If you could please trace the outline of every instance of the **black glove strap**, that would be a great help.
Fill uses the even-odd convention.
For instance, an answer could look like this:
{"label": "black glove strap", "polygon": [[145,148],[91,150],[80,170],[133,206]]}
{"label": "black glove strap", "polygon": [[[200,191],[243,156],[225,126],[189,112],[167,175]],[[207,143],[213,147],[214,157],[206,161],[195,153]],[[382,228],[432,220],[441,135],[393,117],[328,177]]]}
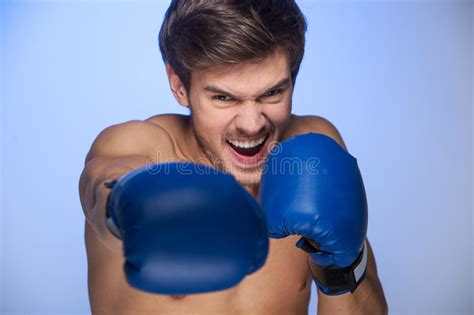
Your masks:
{"label": "black glove strap", "polygon": [[[367,245],[365,241],[362,251],[354,262],[350,265],[344,268],[338,268],[334,266],[330,266],[326,267],[315,264],[312,264],[312,277],[319,287],[322,288],[323,293],[330,295],[335,295],[344,293],[350,291],[352,294],[365,277],[367,264]],[[301,248],[309,253],[313,253],[321,251],[312,245],[306,238],[302,244]]]}
{"label": "black glove strap", "polygon": [[[110,193],[107,199],[106,205],[105,222],[106,225],[109,230],[116,238],[121,239],[120,233],[118,228],[110,213],[110,203],[111,193]],[[110,189],[114,189],[113,188],[117,182],[117,180],[115,180],[108,182],[104,183],[105,186]]]}

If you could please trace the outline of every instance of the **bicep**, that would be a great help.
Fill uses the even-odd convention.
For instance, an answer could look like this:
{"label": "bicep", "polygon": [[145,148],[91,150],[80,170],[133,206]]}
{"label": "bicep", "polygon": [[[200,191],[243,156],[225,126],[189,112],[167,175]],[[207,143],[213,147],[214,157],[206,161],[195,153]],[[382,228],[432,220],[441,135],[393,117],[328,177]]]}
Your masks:
{"label": "bicep", "polygon": [[111,126],[102,131],[97,137],[93,143],[86,157],[84,169],[81,175],[79,186],[80,190],[81,198],[87,197],[87,188],[91,194],[94,192],[98,182],[101,182],[111,177],[116,177],[123,174],[152,162],[161,162],[171,160],[175,157],[172,141],[166,131],[160,127],[150,123],[138,121],[130,121],[128,122]]}
{"label": "bicep", "polygon": [[160,127],[150,123],[139,121],[130,121],[125,123],[112,126],[105,129],[98,135],[91,147],[86,157],[84,170],[83,170],[79,184],[81,193],[90,182],[99,182],[105,180],[109,177],[118,176],[153,162],[158,163],[173,160],[176,156],[172,140],[166,131]]}
{"label": "bicep", "polygon": [[107,128],[100,133],[92,144],[91,148],[86,157],[86,162],[96,157],[106,157],[111,158],[131,156],[144,156],[153,157],[157,152],[164,158],[170,158],[175,156],[175,152],[172,140],[168,133],[158,125],[147,122],[139,121],[130,121],[125,123],[114,125]]}
{"label": "bicep", "polygon": [[79,181],[79,192],[82,207],[87,220],[96,231],[104,231],[102,218],[105,214],[105,201],[110,191],[103,186],[106,181],[113,180],[133,170],[144,166],[150,163],[158,163],[172,160],[175,156],[172,142],[166,132],[155,125],[148,123],[134,121],[110,127],[101,132],[94,142],[86,158],[85,165]]}

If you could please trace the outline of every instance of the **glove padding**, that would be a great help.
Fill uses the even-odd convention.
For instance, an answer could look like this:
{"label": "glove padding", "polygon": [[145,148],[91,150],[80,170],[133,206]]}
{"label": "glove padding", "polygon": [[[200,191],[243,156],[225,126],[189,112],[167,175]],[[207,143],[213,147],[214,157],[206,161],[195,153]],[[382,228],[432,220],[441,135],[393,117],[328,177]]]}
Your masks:
{"label": "glove padding", "polygon": [[163,294],[186,294],[208,292],[229,288],[240,282],[246,275],[254,272],[263,266],[268,253],[268,242],[267,229],[264,215],[254,198],[237,183],[233,176],[199,164],[179,162],[150,165],[127,174],[117,181],[112,190],[108,200],[107,211],[110,218],[107,222],[116,224],[116,232],[122,240],[125,259],[124,270],[128,283],[135,288],[148,292]]}
{"label": "glove padding", "polygon": [[304,236],[295,244],[300,248],[308,242],[305,238],[315,242],[318,250],[308,254],[319,266],[343,268],[351,265],[362,252],[366,235],[368,216],[366,196],[362,179],[356,159],[347,152],[331,138],[321,134],[310,133],[294,137],[277,145],[270,153],[267,159],[261,181],[259,199],[266,215],[270,238],[280,238],[294,234]]}

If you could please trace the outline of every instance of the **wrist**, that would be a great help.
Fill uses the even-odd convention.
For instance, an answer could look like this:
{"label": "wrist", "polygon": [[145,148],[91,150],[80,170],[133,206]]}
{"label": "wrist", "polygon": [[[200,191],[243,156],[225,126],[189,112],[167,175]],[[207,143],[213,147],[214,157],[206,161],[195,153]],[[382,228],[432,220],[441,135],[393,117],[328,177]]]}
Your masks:
{"label": "wrist", "polygon": [[104,184],[107,188],[111,190],[107,198],[106,204],[105,219],[105,223],[108,229],[112,234],[112,235],[118,239],[121,239],[120,231],[116,223],[116,221],[114,215],[114,211],[112,202],[113,198],[112,194],[114,186],[117,184],[117,180],[112,180],[105,183]]}
{"label": "wrist", "polygon": [[348,266],[343,268],[339,268],[333,265],[331,266],[324,266],[320,265],[310,257],[310,263],[309,263],[313,279],[320,290],[327,295],[340,295],[349,292],[353,293],[366,276],[367,260],[368,251],[366,241],[364,241],[363,249],[354,261]]}

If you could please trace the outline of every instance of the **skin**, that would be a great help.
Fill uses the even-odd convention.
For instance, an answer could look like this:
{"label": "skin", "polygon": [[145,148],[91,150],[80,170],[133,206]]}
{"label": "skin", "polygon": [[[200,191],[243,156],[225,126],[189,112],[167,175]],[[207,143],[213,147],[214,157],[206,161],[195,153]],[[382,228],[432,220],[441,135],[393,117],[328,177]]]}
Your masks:
{"label": "skin", "polygon": [[[104,223],[106,197],[111,192],[104,184],[132,170],[150,163],[182,160],[201,163],[229,171],[256,198],[263,161],[244,165],[233,156],[227,140],[255,139],[263,135],[268,137],[264,150],[268,151],[274,143],[295,135],[310,132],[317,132],[330,136],[345,148],[344,142],[336,128],[326,119],[316,116],[296,116],[291,114],[292,83],[286,54],[277,50],[274,54],[259,62],[245,63],[231,67],[218,67],[192,73],[191,87],[188,92],[171,68],[167,65],[167,73],[172,91],[178,103],[190,108],[192,114],[188,116],[170,114],[153,116],[144,121],[131,121],[109,127],[99,134],[87,156],[85,167],[80,180],[80,197],[86,218],[85,237],[88,261],[89,295],[93,314],[307,314],[311,287],[311,260],[307,254],[294,246],[300,236],[291,236],[281,239],[270,239],[270,249],[267,261],[261,269],[247,277],[236,286],[223,291],[183,296],[175,296],[151,294],[134,289],[127,284],[122,269],[124,261],[121,252],[121,242],[111,235]],[[373,252],[369,246],[367,277],[354,293],[331,297],[323,295],[318,289],[318,314],[387,314],[387,306],[377,273]]]}

